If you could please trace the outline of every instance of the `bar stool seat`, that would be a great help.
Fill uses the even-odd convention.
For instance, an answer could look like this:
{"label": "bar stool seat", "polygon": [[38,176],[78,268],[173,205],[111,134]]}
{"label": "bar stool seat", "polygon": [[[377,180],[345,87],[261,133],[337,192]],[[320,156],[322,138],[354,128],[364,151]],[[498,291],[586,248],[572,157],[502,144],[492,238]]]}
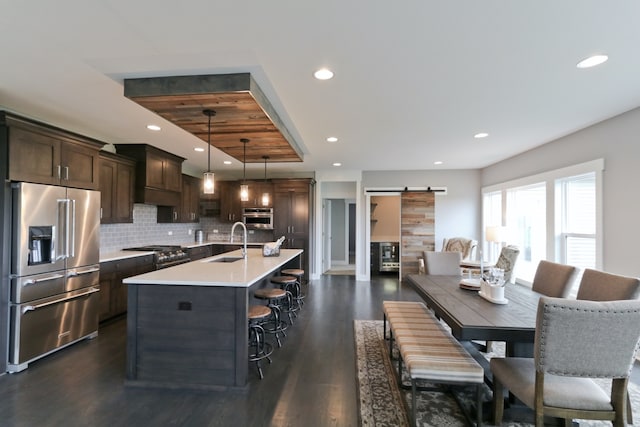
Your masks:
{"label": "bar stool seat", "polygon": [[300,293],[300,289],[298,279],[293,276],[273,276],[270,280],[274,285],[278,286],[291,294],[291,301],[287,301],[287,305],[283,307],[283,311],[287,312],[290,324],[293,324],[292,313],[295,318],[300,307],[297,297]]}
{"label": "bar stool seat", "polygon": [[288,326],[281,318],[282,307],[286,299],[290,299],[290,293],[282,289],[274,288],[262,288],[254,291],[254,297],[262,300],[266,300],[271,311],[271,319],[266,321],[263,326],[265,332],[274,334],[279,347],[281,347],[281,343],[279,334],[282,333],[282,335],[286,337],[285,331]]}
{"label": "bar stool seat", "polygon": [[266,342],[265,332],[262,325],[271,315],[271,308],[261,305],[250,305],[248,312],[249,338],[249,362],[255,362],[261,380],[263,376],[261,364],[262,359],[267,359],[270,364],[272,362],[270,356],[273,351],[273,347],[270,343]]}
{"label": "bar stool seat", "polygon": [[295,298],[299,307],[300,307],[304,304],[304,300],[306,296],[302,291],[302,283],[305,272],[303,269],[290,268],[288,269],[283,269],[280,273],[285,276],[293,276],[297,278],[298,286],[299,291],[297,296]]}

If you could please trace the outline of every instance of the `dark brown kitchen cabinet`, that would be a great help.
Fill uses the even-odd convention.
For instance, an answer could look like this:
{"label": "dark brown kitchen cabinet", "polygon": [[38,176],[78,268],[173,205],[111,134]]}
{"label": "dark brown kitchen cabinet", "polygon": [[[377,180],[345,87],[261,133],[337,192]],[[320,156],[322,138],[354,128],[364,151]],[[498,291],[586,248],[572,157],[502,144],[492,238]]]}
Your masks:
{"label": "dark brown kitchen cabinet", "polygon": [[98,154],[104,143],[50,126],[0,111],[0,140],[3,150],[7,150],[8,168],[8,179],[14,181],[21,181],[95,190],[99,189],[99,165]]}
{"label": "dark brown kitchen cabinet", "polygon": [[100,184],[99,188],[101,193],[101,224],[122,223],[133,223],[133,208],[135,173],[135,168],[136,164],[135,160],[109,152],[102,151],[100,154]]}
{"label": "dark brown kitchen cabinet", "polygon": [[221,221],[232,222],[242,221],[242,208],[239,191],[240,191],[240,185],[238,181],[218,181],[216,184],[216,191],[220,191],[220,217]]}
{"label": "dark brown kitchen cabinet", "polygon": [[[252,181],[245,181],[248,186],[248,192],[249,194],[248,201],[241,202],[242,208],[247,207],[251,208],[256,207],[273,207],[273,184],[269,181],[250,180]],[[262,196],[265,192],[269,193],[269,202],[267,206],[263,206],[262,201]],[[238,191],[238,198],[239,196],[239,189]],[[238,183],[241,184],[242,180]]]}
{"label": "dark brown kitchen cabinet", "polygon": [[158,206],[157,213],[157,223],[182,223],[199,222],[200,218],[199,207],[199,203],[201,180],[197,178],[187,175],[182,175],[182,188],[180,202],[179,206]]}
{"label": "dark brown kitchen cabinet", "polygon": [[288,180],[274,180],[274,197],[273,201],[274,217],[274,238],[286,237],[283,243],[283,248],[303,249],[304,251],[301,257],[302,267],[305,271],[305,279],[308,280],[309,268],[309,247],[310,225],[309,216],[312,199],[312,179],[290,179]]}
{"label": "dark brown kitchen cabinet", "polygon": [[189,258],[193,261],[205,258],[212,256],[213,252],[212,249],[212,245],[203,245],[205,246],[200,246],[188,248]]}
{"label": "dark brown kitchen cabinet", "polygon": [[145,273],[153,270],[153,255],[145,255],[136,257],[104,262],[100,264],[100,313],[99,320],[103,321],[125,313],[127,310],[127,285],[122,284],[122,280],[128,277]]}
{"label": "dark brown kitchen cabinet", "polygon": [[134,202],[161,206],[171,206],[176,207],[180,206],[182,187],[182,163],[185,159],[154,147],[146,144],[115,144],[118,153],[133,158],[137,161],[136,170],[136,180]]}

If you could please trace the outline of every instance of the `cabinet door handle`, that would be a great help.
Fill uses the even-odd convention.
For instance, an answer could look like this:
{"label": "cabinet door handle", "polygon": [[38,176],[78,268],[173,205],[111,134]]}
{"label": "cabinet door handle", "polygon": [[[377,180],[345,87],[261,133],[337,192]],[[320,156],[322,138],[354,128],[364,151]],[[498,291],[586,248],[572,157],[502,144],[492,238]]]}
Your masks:
{"label": "cabinet door handle", "polygon": [[176,220],[177,220],[177,211],[174,210],[173,213],[173,219]]}
{"label": "cabinet door handle", "polygon": [[61,174],[61,165],[57,165],[57,179],[61,179],[62,175]]}
{"label": "cabinet door handle", "polygon": [[101,206],[100,211],[100,219],[104,218],[103,217],[103,209]]}
{"label": "cabinet door handle", "polygon": [[66,166],[64,168],[65,175],[64,179],[67,180],[69,180],[69,168],[70,167]]}

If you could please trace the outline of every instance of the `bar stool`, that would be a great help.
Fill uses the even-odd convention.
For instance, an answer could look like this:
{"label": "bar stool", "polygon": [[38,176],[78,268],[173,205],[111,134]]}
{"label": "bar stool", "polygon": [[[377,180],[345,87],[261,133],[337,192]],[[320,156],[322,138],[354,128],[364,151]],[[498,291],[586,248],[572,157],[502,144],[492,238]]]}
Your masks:
{"label": "bar stool", "polygon": [[287,300],[287,305],[281,309],[288,314],[290,324],[293,324],[292,314],[297,318],[297,312],[300,308],[298,299],[297,298],[300,292],[300,290],[297,278],[293,276],[273,276],[270,280],[273,284],[283,289],[291,295],[290,301]]}
{"label": "bar stool", "polygon": [[291,294],[282,289],[272,288],[260,288],[253,293],[255,298],[267,301],[267,307],[271,309],[271,319],[264,322],[263,327],[265,332],[274,334],[279,348],[282,346],[279,334],[282,333],[282,335],[286,337],[285,331],[288,326],[281,318],[282,306],[285,302],[285,300],[290,299]]}
{"label": "bar stool", "polygon": [[250,305],[248,313],[249,339],[249,361],[256,363],[260,379],[264,379],[261,365],[261,361],[266,358],[270,364],[272,362],[270,356],[273,351],[273,346],[266,341],[265,331],[262,325],[268,319],[271,314],[271,308],[261,305]]}
{"label": "bar stool", "polygon": [[302,291],[302,283],[305,272],[303,269],[297,269],[291,268],[293,269],[285,269],[281,270],[281,274],[283,275],[296,277],[297,281],[298,294],[295,298],[298,306],[300,307],[304,304],[304,300],[306,296]]}

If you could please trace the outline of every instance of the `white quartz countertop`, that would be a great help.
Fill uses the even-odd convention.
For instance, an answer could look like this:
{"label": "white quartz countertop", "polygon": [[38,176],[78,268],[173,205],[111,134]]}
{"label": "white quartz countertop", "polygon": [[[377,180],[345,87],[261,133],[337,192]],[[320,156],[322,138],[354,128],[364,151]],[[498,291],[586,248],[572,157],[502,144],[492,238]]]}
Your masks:
{"label": "white quartz countertop", "polygon": [[249,287],[272,272],[277,270],[285,264],[303,252],[299,249],[281,249],[279,257],[263,257],[261,249],[253,248],[248,248],[247,258],[232,262],[211,262],[216,259],[232,257],[241,257],[241,250],[237,250],[207,258],[123,279],[123,283],[131,285],[145,285],[150,284],[167,285],[242,287]]}

